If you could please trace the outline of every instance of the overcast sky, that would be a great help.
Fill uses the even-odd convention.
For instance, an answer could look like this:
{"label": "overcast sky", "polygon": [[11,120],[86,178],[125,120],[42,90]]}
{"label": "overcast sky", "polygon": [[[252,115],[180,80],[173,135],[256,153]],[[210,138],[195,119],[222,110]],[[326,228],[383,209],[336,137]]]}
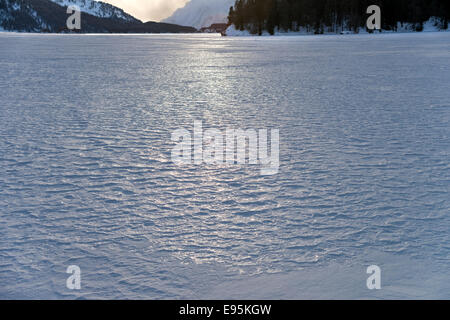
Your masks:
{"label": "overcast sky", "polygon": [[145,22],[148,21],[159,21],[170,16],[177,9],[184,6],[189,0],[101,0],[114,5],[122,9],[128,13],[141,20]]}

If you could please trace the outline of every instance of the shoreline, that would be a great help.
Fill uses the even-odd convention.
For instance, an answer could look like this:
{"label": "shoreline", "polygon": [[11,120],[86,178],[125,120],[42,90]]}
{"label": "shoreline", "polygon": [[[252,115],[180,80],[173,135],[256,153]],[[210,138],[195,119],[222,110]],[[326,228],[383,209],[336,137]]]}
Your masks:
{"label": "shoreline", "polygon": [[[330,32],[316,33],[301,27],[299,31],[280,31],[276,29],[273,35],[266,30],[260,35],[258,34],[253,34],[247,30],[236,30],[235,25],[230,25],[224,32],[223,36],[234,37],[243,37],[247,36],[256,37],[265,37],[288,36],[309,36],[314,35],[318,36],[323,35],[347,35],[370,34],[376,35],[377,34],[383,34],[398,33],[402,34],[407,33],[419,33],[442,32],[450,32],[450,27],[442,29],[437,26],[438,18],[432,17],[423,23],[423,30],[417,31],[414,23],[406,23],[397,22],[397,31],[391,30],[386,30],[382,29],[369,32],[364,28],[359,28],[358,31],[343,30],[339,32],[334,31]],[[338,29],[342,29],[341,25]]]}

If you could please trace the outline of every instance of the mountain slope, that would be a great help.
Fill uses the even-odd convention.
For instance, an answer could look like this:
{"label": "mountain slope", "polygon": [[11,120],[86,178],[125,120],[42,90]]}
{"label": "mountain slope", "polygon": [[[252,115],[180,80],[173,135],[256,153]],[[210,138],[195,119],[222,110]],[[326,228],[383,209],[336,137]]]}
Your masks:
{"label": "mountain slope", "polygon": [[32,32],[55,32],[68,31],[66,27],[66,22],[68,17],[66,5],[71,3],[79,5],[81,9],[89,11],[91,13],[81,12],[81,33],[169,33],[189,33],[197,31],[194,28],[168,24],[152,23],[143,23],[124,12],[120,9],[110,5],[93,3],[89,0],[80,0],[70,1],[66,0],[59,6],[59,0],[0,0],[0,28],[9,31]]}
{"label": "mountain slope", "polygon": [[226,23],[229,9],[234,4],[235,0],[192,0],[187,3],[185,7],[179,9],[170,17],[162,21],[166,22],[192,26],[198,29],[208,26],[214,23]]}
{"label": "mountain slope", "polygon": [[76,5],[84,12],[100,18],[112,18],[121,19],[130,22],[138,22],[139,20],[130,15],[126,13],[121,9],[109,4],[103,2],[91,0],[49,0],[61,6],[66,7],[70,5]]}

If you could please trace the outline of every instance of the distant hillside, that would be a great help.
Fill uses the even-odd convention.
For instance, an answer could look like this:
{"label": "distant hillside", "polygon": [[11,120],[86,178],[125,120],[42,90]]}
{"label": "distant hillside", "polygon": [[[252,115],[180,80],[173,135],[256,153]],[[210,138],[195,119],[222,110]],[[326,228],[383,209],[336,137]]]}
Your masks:
{"label": "distant hillside", "polygon": [[69,16],[67,13],[67,5],[71,4],[75,4],[79,5],[82,11],[81,16],[81,33],[189,33],[196,32],[195,28],[162,23],[150,22],[144,23],[127,14],[122,10],[116,7],[103,3],[99,3],[89,0],[11,0],[0,0],[0,28],[9,31],[32,32],[67,32],[66,21]]}
{"label": "distant hillside", "polygon": [[227,21],[227,17],[230,6],[234,5],[234,0],[192,0],[187,3],[185,7],[179,9],[170,17],[164,20],[164,22],[173,23],[192,26],[198,29],[209,26],[215,23],[224,23]]}
{"label": "distant hillside", "polygon": [[450,18],[450,0],[319,0],[237,0],[229,15],[229,22],[233,24],[235,29],[242,31],[248,31],[254,34],[260,34],[267,31],[272,35],[276,30],[291,31],[302,31],[316,34],[333,32],[337,33],[345,31],[358,32],[365,27],[368,16],[366,10],[371,5],[377,5],[381,8],[382,16],[382,29],[395,31],[405,23],[412,25],[415,31],[422,31],[426,21],[435,21],[437,29],[447,29]]}
{"label": "distant hillside", "polygon": [[64,7],[71,5],[77,5],[84,12],[100,18],[114,18],[124,20],[130,22],[138,22],[140,21],[128,14],[121,9],[114,6],[110,4],[99,1],[89,0],[51,0],[51,1]]}

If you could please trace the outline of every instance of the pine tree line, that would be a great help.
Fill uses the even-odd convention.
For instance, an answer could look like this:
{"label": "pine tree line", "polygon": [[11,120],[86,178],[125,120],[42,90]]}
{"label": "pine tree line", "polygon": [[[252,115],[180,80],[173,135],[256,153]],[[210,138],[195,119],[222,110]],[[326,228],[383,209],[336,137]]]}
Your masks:
{"label": "pine tree line", "polygon": [[368,16],[366,10],[371,5],[378,5],[382,12],[382,30],[397,30],[397,22],[416,24],[416,31],[421,31],[424,22],[434,16],[441,19],[441,27],[447,30],[450,17],[450,0],[237,0],[234,6],[230,8],[229,17],[229,23],[234,24],[237,30],[248,30],[255,34],[261,34],[264,30],[273,35],[275,29],[287,31],[297,31],[301,28],[317,34],[325,32],[339,32],[345,30],[357,32],[365,27]]}

